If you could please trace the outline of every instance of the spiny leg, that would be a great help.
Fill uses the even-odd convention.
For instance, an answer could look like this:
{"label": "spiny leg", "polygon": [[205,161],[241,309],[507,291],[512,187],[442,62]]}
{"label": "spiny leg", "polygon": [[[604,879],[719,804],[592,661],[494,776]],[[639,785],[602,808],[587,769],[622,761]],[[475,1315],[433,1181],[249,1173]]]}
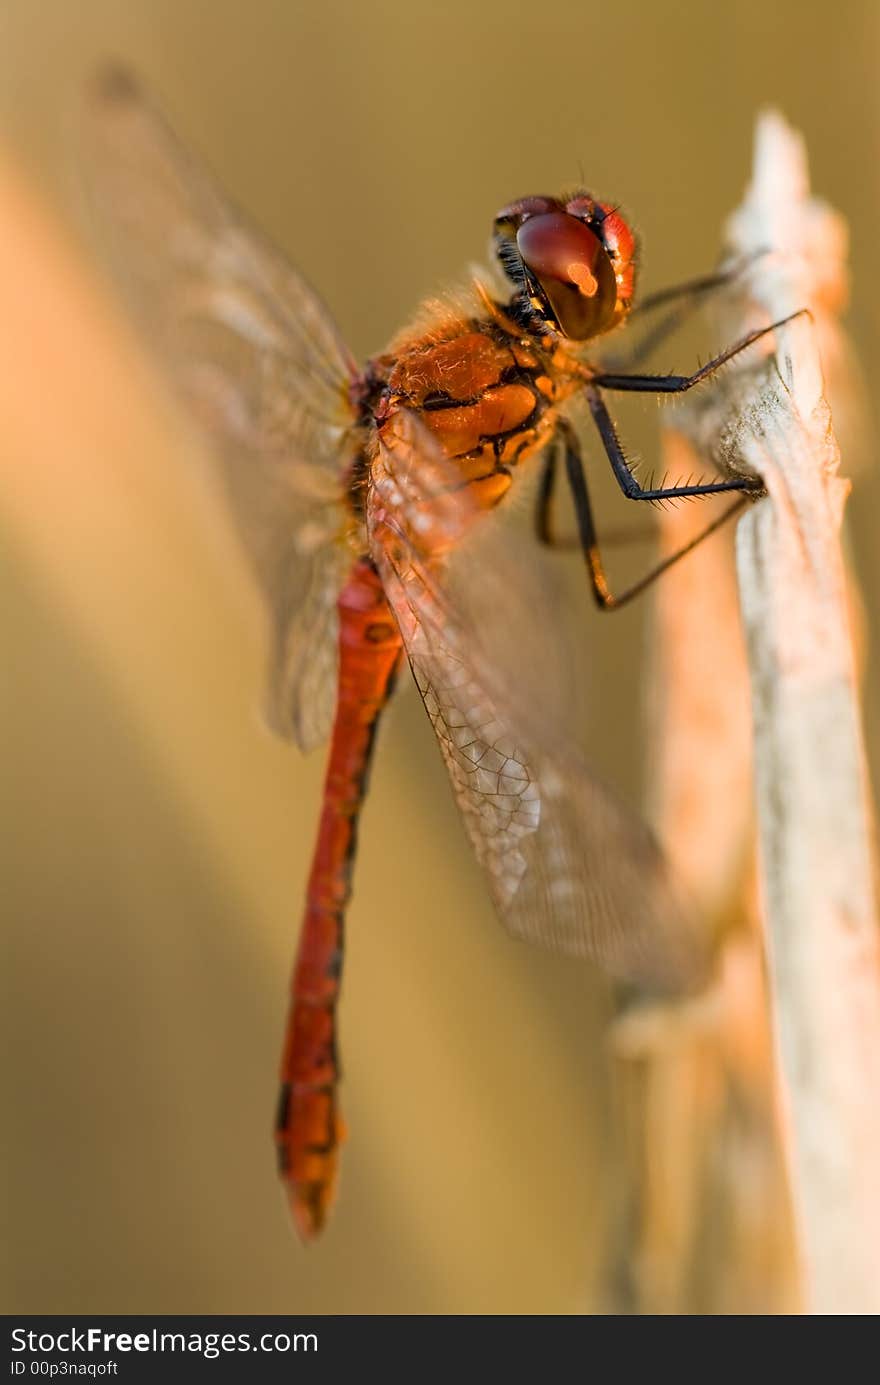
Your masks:
{"label": "spiny leg", "polygon": [[558,444],[555,437],[548,447],[543,457],[534,517],[536,537],[542,545],[555,548],[569,546],[565,540],[560,540],[555,533],[552,516],[558,454]]}
{"label": "spiny leg", "polygon": [[632,310],[630,318],[646,314],[677,300],[696,298],[732,282],[767,251],[763,250],[751,255],[742,256],[726,269],[719,270],[656,291],[644,297]]}
{"label": "spiny leg", "polygon": [[[634,478],[609,413],[599,392],[600,388],[662,393],[681,393],[710,378],[719,368],[766,335],[809,311],[803,308],[788,317],[752,333],[689,376],[659,376],[617,375],[606,372],[595,376],[586,390],[587,400],[617,482],[627,499],[657,501],[697,497],[729,492],[742,492],[739,498],[684,547],[662,561],[637,582],[616,596],[610,591],[598,543],[584,470],[575,435],[569,424],[561,424],[560,431],[565,447],[567,476],[574,501],[580,545],[585,557],[594,597],[601,609],[616,609],[644,591],[648,585],[741,510],[750,495],[763,489],[761,478],[741,477],[712,482],[645,488]],[[539,488],[536,530],[542,542],[553,543],[550,510],[555,480],[555,453],[548,454]]]}
{"label": "spiny leg", "polygon": [[598,390],[588,386],[586,393],[589,406],[615,477],[624,495],[630,500],[657,501],[691,498],[735,491],[756,493],[764,489],[760,478],[743,476],[715,482],[688,483],[683,485],[643,488],[630,468],[610,414]]}
{"label": "spiny leg", "polygon": [[676,304],[642,339],[630,352],[610,355],[606,360],[607,368],[615,370],[630,369],[650,356],[662,342],[677,331],[707,295],[731,283],[761,255],[767,252],[762,251],[755,255],[744,257],[729,268],[660,290],[646,297],[632,309],[628,319],[631,323],[669,304]]}
{"label": "spiny leg", "polygon": [[[536,537],[541,544],[556,551],[581,551],[582,545],[579,535],[561,536],[556,532],[553,520],[553,501],[560,450],[558,439],[554,439],[545,452],[542,463],[534,516]],[[655,533],[652,527],[639,526],[622,529],[603,531],[602,542],[605,547],[643,543],[652,539]]]}
{"label": "spiny leg", "polygon": [[643,592],[650,584],[722,526],[748,503],[748,496],[741,496],[702,531],[681,548],[661,561],[639,580],[617,594],[611,593],[598,543],[584,468],[576,437],[568,424],[563,424],[561,430],[565,448],[566,471],[574,502],[581,550],[584,556],[594,598],[601,610],[618,609]]}
{"label": "spiny leg", "polygon": [[724,365],[761,339],[801,316],[810,314],[810,309],[801,309],[784,318],[752,332],[708,362],[691,375],[669,374],[665,375],[600,372],[592,377],[592,383],[601,388],[623,392],[682,393],[710,378]]}
{"label": "spiny leg", "polygon": [[809,309],[802,309],[781,320],[751,333],[689,376],[675,375],[657,376],[597,374],[585,390],[590,409],[617,482],[626,497],[635,500],[660,501],[709,495],[733,491],[754,492],[763,489],[759,478],[741,477],[715,482],[644,488],[636,479],[628,464],[613,422],[599,391],[602,387],[626,392],[681,393],[712,377],[717,370],[756,342],[792,320],[809,313]]}

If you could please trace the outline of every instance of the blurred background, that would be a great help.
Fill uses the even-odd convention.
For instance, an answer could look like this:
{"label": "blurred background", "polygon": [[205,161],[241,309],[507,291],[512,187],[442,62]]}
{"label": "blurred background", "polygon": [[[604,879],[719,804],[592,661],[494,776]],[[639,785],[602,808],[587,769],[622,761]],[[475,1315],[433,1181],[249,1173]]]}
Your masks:
{"label": "blurred background", "polygon": [[[511,943],[497,926],[452,803],[444,771],[418,698],[403,690],[383,727],[360,842],[341,1015],[348,1139],[337,1212],[321,1244],[305,1249],[294,1240],[276,1180],[270,1134],[287,983],[320,798],[322,753],[304,759],[263,730],[258,715],[264,643],[260,611],[233,543],[194,487],[185,438],[99,276],[79,216],[66,126],[86,76],[108,55],[127,60],[157,91],[179,130],[323,293],[358,358],[379,349],[421,299],[483,255],[493,212],[513,197],[583,182],[629,209],[643,237],[643,288],[704,273],[717,259],[721,224],[747,182],[754,115],[770,102],[806,133],[815,188],[850,218],[854,292],[848,320],[871,394],[880,369],[880,275],[877,270],[880,10],[874,0],[806,3],[560,0],[550,8],[515,0],[446,4],[209,0],[4,0],[0,16],[0,514],[4,653],[2,858],[7,1125],[4,1312],[572,1313],[600,1309],[620,1142],[603,1038],[611,1001],[592,971]],[[646,606],[600,621],[572,571],[571,644],[592,677],[584,733],[598,766],[636,801],[647,749],[637,737]],[[878,622],[877,472],[862,470],[849,514],[869,626]],[[875,779],[880,751],[876,673],[869,668],[867,729]],[[653,404],[631,426],[645,448],[657,444]],[[718,343],[688,340],[665,364],[687,369],[692,352]],[[607,487],[608,523],[622,517]]]}

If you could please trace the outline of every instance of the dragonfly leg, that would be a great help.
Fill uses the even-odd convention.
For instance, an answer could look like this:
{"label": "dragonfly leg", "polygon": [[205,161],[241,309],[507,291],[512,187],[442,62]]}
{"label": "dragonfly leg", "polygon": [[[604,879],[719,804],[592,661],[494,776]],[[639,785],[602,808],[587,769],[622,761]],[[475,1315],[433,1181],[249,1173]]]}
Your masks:
{"label": "dragonfly leg", "polygon": [[754,254],[742,256],[726,269],[717,271],[658,290],[642,299],[633,309],[630,314],[630,320],[682,299],[691,301],[732,282],[768,251],[762,250]]}
{"label": "dragonfly leg", "polygon": [[709,379],[724,365],[761,339],[802,315],[810,315],[810,309],[803,308],[784,318],[752,332],[708,362],[691,375],[670,374],[665,375],[600,372],[593,377],[592,383],[598,387],[622,392],[673,393],[682,393]]}
{"label": "dragonfly leg", "polygon": [[580,546],[584,556],[594,598],[601,610],[618,609],[643,592],[650,584],[722,526],[749,502],[748,495],[741,495],[719,516],[689,542],[654,566],[647,574],[619,593],[611,593],[596,533],[585,473],[577,441],[572,430],[564,424],[563,430],[567,479],[572,492],[578,528]]}
{"label": "dragonfly leg", "polygon": [[689,376],[677,375],[597,374],[586,388],[587,401],[617,482],[626,497],[635,500],[659,501],[689,498],[733,491],[754,492],[763,488],[759,477],[739,477],[713,482],[688,483],[680,486],[644,487],[638,482],[627,461],[613,422],[600,393],[601,389],[658,393],[682,393],[710,378],[725,364],[762,338],[789,322],[803,315],[810,315],[808,309],[802,309],[777,322],[752,332]]}
{"label": "dragonfly leg", "polygon": [[606,357],[606,368],[616,370],[629,370],[647,358],[670,336],[677,331],[706,296],[733,282],[766,251],[761,251],[754,255],[745,256],[728,268],[657,291],[643,299],[630,313],[629,320],[633,322],[655,312],[659,308],[674,305],[628,354]]}
{"label": "dragonfly leg", "polygon": [[615,427],[607,408],[598,391],[591,386],[586,391],[590,409],[618,485],[628,499],[656,502],[697,497],[729,492],[760,493],[763,489],[761,478],[744,476],[717,481],[699,482],[675,486],[643,487],[636,478],[627,460]]}
{"label": "dragonfly leg", "polygon": [[553,521],[553,499],[556,482],[556,472],[558,457],[558,445],[555,437],[545,452],[542,462],[534,517],[536,537],[542,545],[554,548],[571,546],[567,540],[559,539],[555,532]]}
{"label": "dragonfly leg", "polygon": [[[554,440],[543,457],[534,517],[536,537],[541,544],[556,551],[581,551],[582,544],[579,535],[565,536],[557,534],[553,520],[553,502],[559,453],[558,441]],[[629,526],[621,529],[603,531],[602,542],[604,547],[621,546],[650,541],[654,536],[654,531],[651,527]]]}

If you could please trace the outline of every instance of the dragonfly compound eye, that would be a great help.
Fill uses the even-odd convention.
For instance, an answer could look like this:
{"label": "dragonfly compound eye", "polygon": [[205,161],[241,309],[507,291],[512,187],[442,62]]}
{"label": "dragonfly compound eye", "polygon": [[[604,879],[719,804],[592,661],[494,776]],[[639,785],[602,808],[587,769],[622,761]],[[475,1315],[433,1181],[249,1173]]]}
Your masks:
{"label": "dragonfly compound eye", "polygon": [[573,340],[586,340],[607,330],[616,321],[617,293],[615,270],[608,252],[597,234],[580,219],[560,211],[530,216],[519,228],[516,235],[517,248],[526,268],[538,282],[548,301],[561,331]]}

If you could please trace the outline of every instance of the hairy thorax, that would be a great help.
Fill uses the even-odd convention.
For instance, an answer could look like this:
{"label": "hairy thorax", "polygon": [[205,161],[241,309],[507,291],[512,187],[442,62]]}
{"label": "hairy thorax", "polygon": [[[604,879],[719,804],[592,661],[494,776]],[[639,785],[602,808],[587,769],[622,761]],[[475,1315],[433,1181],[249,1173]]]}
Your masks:
{"label": "hairy thorax", "polygon": [[414,413],[448,460],[453,462],[481,508],[495,506],[509,488],[516,465],[546,444],[555,428],[557,408],[583,381],[585,369],[561,343],[529,337],[483,294],[475,313],[435,307],[429,318],[396,339],[386,353],[371,360],[354,385],[353,396],[364,432],[367,466],[371,448],[401,409]]}

